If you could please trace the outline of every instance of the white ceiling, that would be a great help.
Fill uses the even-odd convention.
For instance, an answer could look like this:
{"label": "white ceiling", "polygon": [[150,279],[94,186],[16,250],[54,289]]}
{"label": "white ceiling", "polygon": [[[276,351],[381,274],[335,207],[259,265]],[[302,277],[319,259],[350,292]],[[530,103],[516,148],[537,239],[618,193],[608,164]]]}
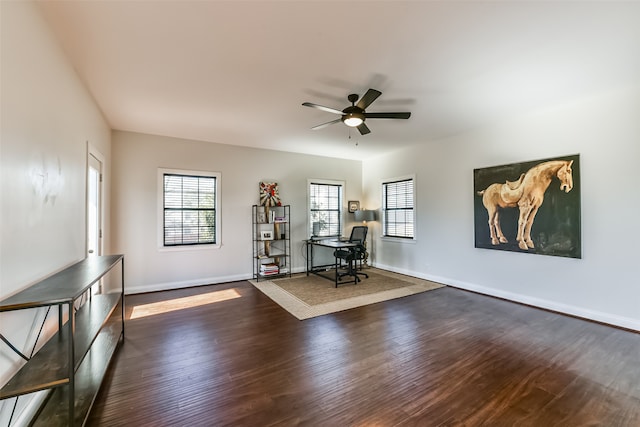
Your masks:
{"label": "white ceiling", "polygon": [[[40,1],[41,9],[76,69],[114,129],[231,144],[355,159],[363,159],[407,146],[452,135],[494,121],[616,87],[638,84],[640,75],[640,2],[457,1],[141,1]],[[338,117],[329,113],[300,106],[305,100],[338,109],[346,108],[348,93],[362,94],[371,87],[384,92],[366,111],[412,111],[410,120],[367,120],[372,133],[364,136],[340,123],[314,132],[310,128]]]}

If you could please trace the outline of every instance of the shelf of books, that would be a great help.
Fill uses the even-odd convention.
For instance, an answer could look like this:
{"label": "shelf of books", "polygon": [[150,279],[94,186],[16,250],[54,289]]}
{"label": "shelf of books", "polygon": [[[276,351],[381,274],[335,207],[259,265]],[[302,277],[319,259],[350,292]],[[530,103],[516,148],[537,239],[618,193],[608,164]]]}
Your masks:
{"label": "shelf of books", "polygon": [[291,276],[290,259],[291,255],[290,248],[290,206],[265,206],[253,205],[252,221],[253,235],[253,277],[257,280]]}

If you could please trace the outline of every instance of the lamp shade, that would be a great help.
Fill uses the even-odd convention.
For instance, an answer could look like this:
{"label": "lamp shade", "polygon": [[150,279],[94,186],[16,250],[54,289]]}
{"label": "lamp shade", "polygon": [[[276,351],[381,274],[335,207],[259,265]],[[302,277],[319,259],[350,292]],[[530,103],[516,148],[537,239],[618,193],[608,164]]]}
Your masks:
{"label": "lamp shade", "polygon": [[356,210],[355,213],[355,220],[358,221],[374,221],[375,219],[375,211],[371,210]]}
{"label": "lamp shade", "polygon": [[360,125],[364,122],[364,115],[361,113],[355,112],[351,112],[353,113],[348,113],[343,116],[342,120],[347,126],[352,127],[356,127]]}

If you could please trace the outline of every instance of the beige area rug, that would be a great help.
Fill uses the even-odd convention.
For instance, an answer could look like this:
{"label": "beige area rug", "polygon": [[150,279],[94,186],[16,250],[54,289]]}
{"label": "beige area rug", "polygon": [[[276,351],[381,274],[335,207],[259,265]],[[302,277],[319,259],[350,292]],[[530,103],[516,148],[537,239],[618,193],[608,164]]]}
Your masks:
{"label": "beige area rug", "polygon": [[373,268],[364,270],[369,276],[357,284],[349,283],[340,284],[336,289],[333,281],[314,275],[307,276],[303,273],[295,275],[290,278],[276,279],[269,281],[261,281],[249,280],[253,285],[297,318],[301,320],[375,303],[411,295],[443,287],[444,285],[438,283]]}

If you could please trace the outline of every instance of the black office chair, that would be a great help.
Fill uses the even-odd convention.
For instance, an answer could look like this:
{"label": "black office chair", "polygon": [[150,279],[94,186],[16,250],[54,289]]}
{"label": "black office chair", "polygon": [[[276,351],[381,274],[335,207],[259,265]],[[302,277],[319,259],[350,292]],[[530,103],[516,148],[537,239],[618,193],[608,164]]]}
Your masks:
{"label": "black office chair", "polygon": [[353,226],[349,240],[350,243],[355,243],[358,245],[349,249],[339,249],[333,252],[335,257],[345,261],[347,265],[347,271],[343,273],[336,272],[339,280],[344,276],[350,275],[355,278],[356,283],[361,280],[357,275],[361,275],[368,278],[368,275],[362,271],[358,271],[357,262],[360,261],[360,270],[362,269],[362,263],[365,257],[366,250],[365,246],[365,242],[368,230],[368,226]]}

